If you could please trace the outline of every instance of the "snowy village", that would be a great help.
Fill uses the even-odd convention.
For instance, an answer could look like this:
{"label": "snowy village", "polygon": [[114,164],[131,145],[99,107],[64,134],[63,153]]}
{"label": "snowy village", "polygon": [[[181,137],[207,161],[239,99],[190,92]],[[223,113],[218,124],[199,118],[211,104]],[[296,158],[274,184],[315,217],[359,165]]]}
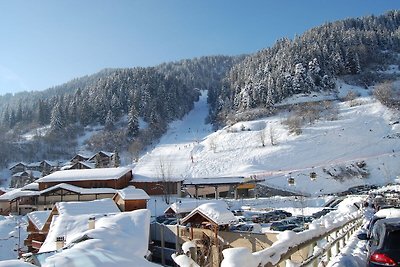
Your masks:
{"label": "snowy village", "polygon": [[[256,1],[251,5],[234,1],[184,3],[180,0],[167,3],[157,0],[112,3],[107,0],[76,3],[76,8],[63,0],[56,3],[45,0],[39,8],[38,3],[19,1],[0,4],[0,24],[13,29],[6,34],[8,41],[0,45],[0,57],[5,59],[0,64],[0,267],[51,266],[96,266],[259,267],[355,267],[400,266],[400,48],[400,6],[393,1],[369,2],[362,6],[356,1],[281,3]],[[53,57],[65,65],[51,68],[35,57],[51,63]],[[248,12],[244,21],[237,20],[237,12]],[[25,64],[34,78],[22,74]],[[32,67],[23,57],[39,64]],[[26,42],[20,42],[18,33],[26,37]],[[78,72],[58,77],[72,69]],[[292,15],[298,11],[308,19]],[[44,35],[55,42],[43,42]],[[11,22],[13,17],[20,17],[21,21]],[[78,46],[70,40],[83,41]],[[345,13],[342,5],[350,6]]]}

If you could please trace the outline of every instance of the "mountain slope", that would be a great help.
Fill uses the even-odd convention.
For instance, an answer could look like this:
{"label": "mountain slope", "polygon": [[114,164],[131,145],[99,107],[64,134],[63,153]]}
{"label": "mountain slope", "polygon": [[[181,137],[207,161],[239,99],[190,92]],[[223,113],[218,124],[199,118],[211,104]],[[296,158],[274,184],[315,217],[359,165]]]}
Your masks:
{"label": "mountain slope", "polygon": [[[342,94],[346,94],[348,90],[358,91],[364,94],[353,102],[335,102],[339,111],[337,120],[331,121],[321,119],[303,127],[303,133],[298,136],[289,134],[287,125],[281,124],[289,114],[284,112],[272,117],[253,121],[244,121],[210,134],[206,136],[209,125],[204,124],[206,106],[204,94],[189,115],[182,120],[173,123],[165,135],[152,151],[143,156],[133,170],[136,177],[160,177],[160,161],[163,166],[168,166],[167,177],[190,178],[257,175],[257,177],[265,179],[265,184],[277,188],[311,194],[329,193],[343,191],[352,186],[367,184],[385,184],[394,180],[400,172],[400,143],[398,139],[400,128],[398,124],[391,125],[394,114],[371,97],[365,89],[358,87],[342,84]],[[260,133],[271,126],[274,130],[277,145],[273,146],[269,144],[263,147],[260,140]],[[295,178],[297,184],[290,187],[286,181],[289,176]],[[356,163],[365,162],[365,166],[356,172],[352,173],[351,169],[357,169]],[[317,172],[317,181],[311,181],[309,177],[310,172]],[[299,100],[295,96],[290,102],[295,103]],[[347,176],[347,169],[354,177]],[[308,101],[316,101],[311,96]],[[193,164],[190,157],[193,156]]]}

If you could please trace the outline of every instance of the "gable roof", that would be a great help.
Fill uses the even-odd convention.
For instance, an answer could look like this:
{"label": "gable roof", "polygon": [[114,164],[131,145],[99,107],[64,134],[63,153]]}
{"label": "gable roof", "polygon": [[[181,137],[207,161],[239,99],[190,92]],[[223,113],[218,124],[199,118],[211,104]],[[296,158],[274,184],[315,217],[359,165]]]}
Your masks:
{"label": "gable roof", "polygon": [[115,194],[116,190],[112,188],[84,188],[64,183],[61,183],[40,191],[40,195],[59,189],[64,189],[73,192],[83,195],[88,194]]}
{"label": "gable roof", "polygon": [[27,164],[23,162],[19,162],[17,163],[16,163],[10,166],[9,168],[10,170],[19,165],[23,165],[23,166],[27,167]]}
{"label": "gable roof", "polygon": [[225,225],[237,222],[236,218],[230,210],[228,210],[228,207],[226,203],[207,203],[201,205],[194,210],[188,215],[182,219],[182,223],[184,223],[190,219],[190,218],[196,214],[199,214],[206,218],[212,222],[217,225]]}
{"label": "gable roof", "polygon": [[112,152],[100,151],[90,157],[88,160],[89,161],[93,160],[94,158],[95,160],[96,155],[99,155],[97,154],[101,155],[101,154],[107,157],[111,158],[115,153]]}
{"label": "gable roof", "polygon": [[136,188],[133,186],[129,186],[125,188],[120,190],[117,190],[117,194],[124,200],[147,200],[151,198],[149,196],[144,190]]}
{"label": "gable roof", "polygon": [[201,205],[207,203],[220,203],[218,202],[226,203],[221,200],[208,200],[192,199],[186,200],[188,199],[182,199],[180,203],[175,203],[177,202],[172,203],[164,212],[165,214],[169,210],[173,211],[175,214],[188,213],[192,211]]}
{"label": "gable roof", "polygon": [[27,215],[29,219],[35,226],[38,230],[42,230],[45,224],[51,213],[50,209],[45,211],[34,211],[27,214]]}
{"label": "gable roof", "polygon": [[103,199],[90,201],[72,202],[58,202],[54,205],[60,215],[67,215],[71,216],[93,214],[102,214],[119,213],[120,211],[118,207],[114,201],[110,198]]}
{"label": "gable roof", "polygon": [[57,171],[51,174],[41,178],[36,181],[39,182],[60,182],[73,181],[96,180],[114,180],[119,178],[126,174],[126,173],[131,172],[131,169],[124,167],[119,168],[108,168],[86,169],[77,169]]}

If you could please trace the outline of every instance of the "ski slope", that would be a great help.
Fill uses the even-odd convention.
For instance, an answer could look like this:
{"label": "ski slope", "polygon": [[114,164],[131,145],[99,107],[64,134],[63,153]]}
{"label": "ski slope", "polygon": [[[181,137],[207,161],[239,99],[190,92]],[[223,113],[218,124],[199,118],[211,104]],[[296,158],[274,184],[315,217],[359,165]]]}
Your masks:
{"label": "ski slope", "polygon": [[[161,173],[170,178],[195,178],[257,175],[258,178],[265,178],[265,184],[277,188],[314,195],[344,191],[350,187],[365,184],[386,184],[393,181],[400,173],[400,143],[396,134],[400,133],[398,114],[394,114],[369,95],[371,91],[341,83],[339,95],[345,95],[349,90],[358,91],[361,96],[356,100],[356,105],[350,105],[350,102],[336,102],[339,111],[338,119],[333,121],[319,120],[302,128],[302,134],[297,136],[288,133],[287,125],[281,124],[286,117],[286,113],[253,121],[243,121],[215,132],[212,131],[211,125],[204,123],[208,113],[207,92],[203,91],[199,101],[195,105],[194,109],[184,118],[171,124],[167,132],[153,149],[141,158],[133,170],[136,179],[149,179],[161,177]],[[371,175],[366,178],[357,178],[337,180],[328,175],[324,169],[335,170],[364,160]],[[272,126],[275,133],[277,145],[270,145],[267,138],[265,147],[261,146],[260,133]],[[325,96],[309,96],[309,101],[332,99],[332,95]],[[296,96],[286,101],[289,103],[305,102],[304,96]],[[294,186],[288,186],[287,177],[294,177],[296,182]],[[317,173],[317,180],[312,182],[308,175],[313,171]]]}

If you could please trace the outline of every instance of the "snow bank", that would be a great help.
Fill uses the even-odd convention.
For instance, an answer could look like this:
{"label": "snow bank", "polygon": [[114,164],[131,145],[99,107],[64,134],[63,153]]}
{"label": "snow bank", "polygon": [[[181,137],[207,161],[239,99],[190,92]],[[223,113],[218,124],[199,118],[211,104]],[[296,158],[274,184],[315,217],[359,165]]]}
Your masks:
{"label": "snow bank", "polygon": [[242,266],[251,267],[257,267],[258,263],[256,259],[248,248],[240,247],[236,248],[226,249],[222,252],[223,254],[224,260],[222,261],[221,266],[222,267],[244,267]]}

